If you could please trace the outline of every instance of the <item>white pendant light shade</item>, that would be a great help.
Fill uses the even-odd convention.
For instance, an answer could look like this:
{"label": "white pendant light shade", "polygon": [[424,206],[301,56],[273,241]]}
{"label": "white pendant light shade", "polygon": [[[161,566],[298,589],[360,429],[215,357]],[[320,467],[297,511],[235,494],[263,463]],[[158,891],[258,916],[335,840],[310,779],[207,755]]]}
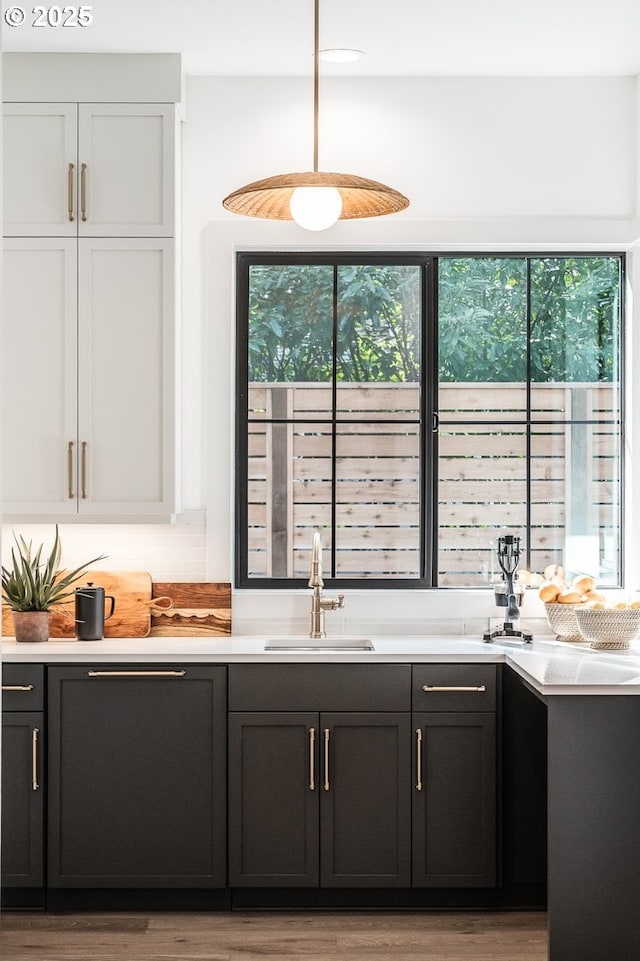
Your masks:
{"label": "white pendant light shade", "polygon": [[317,231],[326,229],[336,223],[342,213],[342,198],[339,192],[335,187],[298,187],[292,193],[290,203],[290,210],[294,221],[307,230]]}

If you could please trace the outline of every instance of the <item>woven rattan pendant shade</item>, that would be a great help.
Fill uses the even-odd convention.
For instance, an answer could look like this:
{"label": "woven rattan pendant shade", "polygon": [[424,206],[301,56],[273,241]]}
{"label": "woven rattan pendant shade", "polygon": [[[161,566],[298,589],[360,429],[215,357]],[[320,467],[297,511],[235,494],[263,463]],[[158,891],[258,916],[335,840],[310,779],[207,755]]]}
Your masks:
{"label": "woven rattan pendant shade", "polygon": [[314,0],[314,104],[313,171],[281,174],[250,183],[233,192],[223,200],[223,206],[232,213],[251,217],[275,220],[293,220],[290,205],[292,194],[299,187],[329,187],[338,191],[342,200],[341,220],[361,219],[380,216],[398,212],[409,206],[409,200],[401,193],[385,184],[356,175],[324,172],[318,172],[319,56],[319,0]]}
{"label": "woven rattan pendant shade", "polygon": [[290,203],[292,193],[299,186],[329,186],[337,188],[342,198],[341,220],[374,217],[397,212],[409,206],[409,200],[396,190],[378,182],[356,175],[322,172],[305,172],[278,175],[248,184],[229,195],[223,202],[224,207],[234,213],[252,217],[279,220],[291,220]]}

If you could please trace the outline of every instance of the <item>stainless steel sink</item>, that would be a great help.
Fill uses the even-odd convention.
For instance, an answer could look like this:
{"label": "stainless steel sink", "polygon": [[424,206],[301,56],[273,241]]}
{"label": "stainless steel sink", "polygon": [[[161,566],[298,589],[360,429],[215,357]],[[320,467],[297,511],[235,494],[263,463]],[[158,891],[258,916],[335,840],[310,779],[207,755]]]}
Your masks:
{"label": "stainless steel sink", "polygon": [[307,636],[290,636],[282,638],[269,638],[265,643],[265,651],[297,651],[312,652],[359,651],[374,651],[374,646],[370,639],[345,636],[335,636],[315,639]]}

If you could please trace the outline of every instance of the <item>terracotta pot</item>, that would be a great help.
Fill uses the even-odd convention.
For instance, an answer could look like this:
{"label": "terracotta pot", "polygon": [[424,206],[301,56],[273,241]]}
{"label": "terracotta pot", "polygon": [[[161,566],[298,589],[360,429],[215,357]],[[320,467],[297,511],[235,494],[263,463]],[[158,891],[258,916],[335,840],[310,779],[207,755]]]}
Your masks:
{"label": "terracotta pot", "polygon": [[25,642],[43,642],[49,639],[50,611],[26,611],[22,612],[12,611],[14,630],[16,641]]}

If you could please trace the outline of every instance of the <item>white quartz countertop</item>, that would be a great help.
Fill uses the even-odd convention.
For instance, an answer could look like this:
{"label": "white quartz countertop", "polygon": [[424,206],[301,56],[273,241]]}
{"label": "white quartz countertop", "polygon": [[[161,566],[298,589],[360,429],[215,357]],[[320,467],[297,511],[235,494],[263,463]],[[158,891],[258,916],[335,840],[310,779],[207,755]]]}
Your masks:
{"label": "white quartz countertop", "polygon": [[92,642],[53,640],[40,644],[17,643],[13,638],[2,638],[2,661],[6,663],[168,663],[180,662],[199,663],[408,663],[450,662],[469,663],[506,663],[539,693],[545,695],[587,694],[602,695],[640,695],[640,644],[633,644],[629,652],[594,652],[585,645],[538,640],[531,645],[484,644],[480,639],[456,636],[371,636],[374,651],[265,651],[267,636],[195,637],[160,637],[109,639]]}

